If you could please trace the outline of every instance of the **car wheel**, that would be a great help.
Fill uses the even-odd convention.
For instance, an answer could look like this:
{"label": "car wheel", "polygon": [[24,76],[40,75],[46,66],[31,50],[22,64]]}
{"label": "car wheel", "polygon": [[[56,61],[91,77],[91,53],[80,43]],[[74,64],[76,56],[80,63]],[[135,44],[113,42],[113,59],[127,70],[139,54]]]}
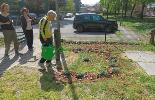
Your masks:
{"label": "car wheel", "polygon": [[84,30],[83,26],[78,26],[77,29],[78,32],[83,32]]}

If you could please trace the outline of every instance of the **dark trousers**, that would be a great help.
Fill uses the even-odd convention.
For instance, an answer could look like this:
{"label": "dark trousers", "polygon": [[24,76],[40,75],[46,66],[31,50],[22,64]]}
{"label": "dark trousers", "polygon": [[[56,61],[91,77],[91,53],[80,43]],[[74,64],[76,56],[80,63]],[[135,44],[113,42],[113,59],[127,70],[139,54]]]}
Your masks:
{"label": "dark trousers", "polygon": [[18,53],[19,44],[17,39],[17,35],[15,31],[16,30],[3,30],[4,39],[5,47],[5,55],[8,55],[10,48],[11,43],[13,40],[14,44],[15,53]]}
{"label": "dark trousers", "polygon": [[26,30],[24,33],[26,38],[28,49],[32,49],[33,47],[33,30]]}
{"label": "dark trousers", "polygon": [[[49,44],[53,45],[53,40],[51,36],[51,38],[47,38],[47,41],[44,41],[44,40],[40,34],[40,41],[42,45],[45,44]],[[43,62],[50,63],[51,61],[52,60],[47,60],[43,58],[41,58],[40,63],[45,63]]]}

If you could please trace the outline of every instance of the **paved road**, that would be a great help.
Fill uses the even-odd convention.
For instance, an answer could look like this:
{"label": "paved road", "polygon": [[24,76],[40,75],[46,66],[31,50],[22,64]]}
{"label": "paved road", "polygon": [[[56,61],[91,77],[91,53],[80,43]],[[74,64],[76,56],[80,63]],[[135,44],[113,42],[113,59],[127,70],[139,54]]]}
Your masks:
{"label": "paved road", "polygon": [[[83,41],[104,41],[105,39],[105,33],[103,32],[89,32],[77,33],[75,29],[74,30],[72,26],[73,24],[73,18],[66,18],[62,21],[60,21],[61,25],[61,34],[62,38],[68,40]],[[107,36],[107,41],[123,42],[126,41],[137,41],[139,40],[139,36],[137,35],[133,32],[122,27],[119,27],[119,31],[120,29],[121,34],[117,35],[119,34],[112,34],[108,33]],[[35,25],[34,28],[34,33],[37,33],[35,34],[39,33],[37,25]],[[22,31],[20,27],[16,27],[16,31],[19,32],[17,31]],[[56,28],[56,24],[54,21],[53,26],[52,24],[53,29]],[[0,36],[2,36],[2,33],[0,33]]]}
{"label": "paved road", "polygon": [[[69,40],[85,41],[96,41],[96,40],[100,41],[104,41],[105,39],[105,33],[103,32],[87,32],[77,33],[75,29],[74,30],[72,26],[73,24],[73,18],[65,18],[64,21],[61,21],[61,30],[62,38]],[[109,33],[107,35],[107,41],[125,42],[128,41],[126,42],[131,41],[137,41],[139,40],[139,36],[134,33],[133,31],[127,30],[124,28],[119,26],[119,31],[120,29],[121,34],[117,35],[119,34],[115,34]],[[55,27],[55,23],[53,26]]]}

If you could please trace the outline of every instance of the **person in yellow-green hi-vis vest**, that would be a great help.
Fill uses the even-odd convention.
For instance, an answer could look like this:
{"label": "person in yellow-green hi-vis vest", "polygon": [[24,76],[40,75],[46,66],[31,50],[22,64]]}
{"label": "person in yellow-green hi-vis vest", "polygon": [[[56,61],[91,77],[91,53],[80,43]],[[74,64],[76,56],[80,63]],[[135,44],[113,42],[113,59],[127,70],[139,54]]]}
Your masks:
{"label": "person in yellow-green hi-vis vest", "polygon": [[[40,30],[39,35],[40,41],[42,45],[46,45],[44,44],[49,45],[53,45],[52,31],[51,28],[51,21],[54,21],[56,19],[57,15],[53,10],[49,10],[46,16],[45,16],[40,20],[39,25],[39,32]],[[38,63],[41,69],[41,70],[45,70],[44,62],[45,63],[46,61],[46,67],[49,67],[51,64],[51,60],[50,60],[45,59],[42,57],[39,62],[40,63]]]}

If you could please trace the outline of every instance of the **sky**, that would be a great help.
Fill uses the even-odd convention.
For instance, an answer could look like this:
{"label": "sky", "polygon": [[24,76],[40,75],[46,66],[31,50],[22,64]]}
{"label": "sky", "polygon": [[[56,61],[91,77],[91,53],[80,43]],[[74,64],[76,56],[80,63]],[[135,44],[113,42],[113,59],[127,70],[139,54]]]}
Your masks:
{"label": "sky", "polygon": [[95,4],[101,0],[81,0],[82,4],[86,4],[91,5]]}

